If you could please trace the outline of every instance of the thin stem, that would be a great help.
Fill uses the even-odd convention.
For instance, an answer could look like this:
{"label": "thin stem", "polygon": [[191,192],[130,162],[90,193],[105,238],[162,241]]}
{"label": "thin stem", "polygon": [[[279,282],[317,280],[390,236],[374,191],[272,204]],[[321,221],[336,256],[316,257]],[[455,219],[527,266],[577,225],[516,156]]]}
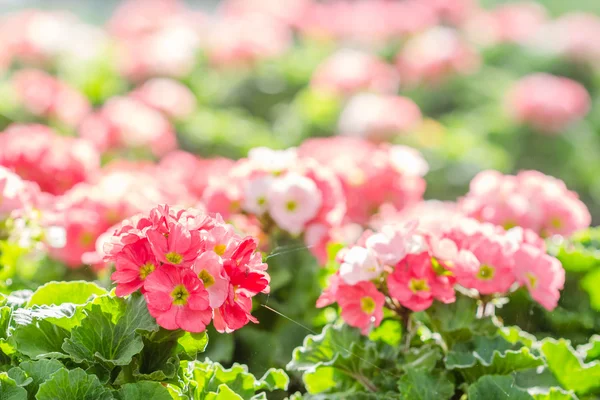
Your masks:
{"label": "thin stem", "polygon": [[371,392],[378,392],[378,387],[373,384],[369,379],[362,375],[358,374],[349,373],[349,375],[355,379],[360,383],[368,390]]}

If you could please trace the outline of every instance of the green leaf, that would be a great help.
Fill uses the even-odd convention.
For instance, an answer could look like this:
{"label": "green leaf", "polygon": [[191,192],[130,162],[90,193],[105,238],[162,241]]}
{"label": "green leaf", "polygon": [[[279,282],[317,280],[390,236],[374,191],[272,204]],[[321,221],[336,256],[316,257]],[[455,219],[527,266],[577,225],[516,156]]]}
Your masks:
{"label": "green leaf", "polygon": [[244,398],[237,394],[230,388],[225,384],[221,384],[214,393],[208,393],[205,398],[207,400],[243,400]]}
{"label": "green leaf", "polygon": [[35,305],[59,305],[65,303],[84,304],[93,296],[103,295],[108,293],[105,289],[91,282],[81,281],[70,281],[68,282],[50,282],[38,288],[33,294],[27,303],[27,307],[31,307]]}
{"label": "green leaf", "polygon": [[19,368],[32,380],[25,386],[31,400],[38,391],[40,385],[47,380],[50,375],[63,368],[63,364],[56,360],[49,360],[44,359],[36,361],[27,361],[20,363]]}
{"label": "green leaf", "polygon": [[187,355],[191,360],[195,360],[198,354],[204,352],[208,344],[209,339],[206,332],[199,333],[195,333],[185,332],[185,334],[178,339],[178,343]]}
{"label": "green leaf", "polygon": [[164,381],[174,377],[177,373],[179,366],[179,359],[177,356],[177,347],[178,349],[177,337],[173,337],[171,340],[158,342],[153,341],[147,338],[143,338],[143,348],[141,354],[132,362],[133,370],[133,376],[138,379],[142,379],[156,381]]}
{"label": "green leaf", "polygon": [[401,367],[403,371],[407,371],[411,369],[423,369],[427,371],[433,370],[438,362],[438,361],[442,359],[442,351],[438,346],[426,345],[419,348],[410,348],[407,353],[404,354]]}
{"label": "green leaf", "polygon": [[444,373],[434,374],[421,369],[409,369],[403,377],[399,380],[398,385],[400,392],[400,399],[409,400],[439,400],[450,399],[454,393],[454,385]]}
{"label": "green leaf", "polygon": [[577,351],[578,353],[585,354],[585,362],[589,362],[597,360],[600,360],[600,335],[594,335],[590,338],[589,343],[584,345],[578,346]]}
{"label": "green leaf", "polygon": [[289,378],[286,373],[282,369],[270,368],[259,380],[258,384],[254,386],[259,390],[263,390],[262,389],[270,391],[281,390],[287,390],[289,382]]}
{"label": "green leaf", "polygon": [[36,398],[38,400],[113,400],[114,398],[108,389],[103,386],[95,375],[88,375],[80,368],[69,370],[63,368],[51,375],[50,379],[40,385]]}
{"label": "green leaf", "polygon": [[546,360],[548,367],[557,379],[565,389],[574,391],[580,395],[584,395],[600,388],[600,363],[596,362],[585,364],[568,342],[563,339],[557,340],[547,338],[542,343],[541,350]]}
{"label": "green leaf", "polygon": [[571,392],[565,391],[564,389],[555,387],[557,388],[551,388],[548,392],[544,393],[530,393],[535,400],[578,400],[576,396]]}
{"label": "green leaf", "polygon": [[465,377],[467,381],[472,382],[484,375],[494,374],[497,375],[506,375],[516,371],[534,368],[544,364],[541,358],[532,354],[529,348],[523,346],[519,343],[515,344],[510,343],[500,336],[490,337],[475,336],[472,341],[459,343],[453,347],[446,357],[445,362],[448,369],[456,369]]}
{"label": "green leaf", "polygon": [[487,375],[477,380],[478,381],[468,387],[468,400],[532,400],[533,398],[530,394],[516,387],[513,378],[509,376]]}
{"label": "green leaf", "polygon": [[565,270],[574,272],[587,271],[595,267],[600,266],[600,228],[596,227],[585,230],[576,233],[566,240],[559,249],[556,256],[561,262]]}
{"label": "green leaf", "polygon": [[14,380],[17,385],[18,386],[23,387],[29,385],[33,380],[33,379],[27,376],[27,375],[21,368],[17,367],[14,367],[7,371],[9,377]]}
{"label": "green leaf", "polygon": [[493,335],[498,329],[492,318],[477,318],[477,310],[478,306],[477,301],[466,296],[458,295],[455,303],[447,304],[436,302],[427,311],[431,323],[435,331],[439,333],[450,348],[455,343],[471,339],[475,335]]}
{"label": "green leaf", "polygon": [[[234,364],[231,368],[226,369],[218,363],[214,363],[209,360],[202,362],[184,362],[183,369],[187,371],[191,370],[190,383],[194,388],[195,398],[201,399],[216,398],[215,395],[222,395],[230,391],[222,392],[224,385],[234,393],[240,396],[244,399],[250,398],[258,392],[263,390],[272,391],[279,389],[283,390],[287,389],[288,379],[284,371],[273,369],[269,370],[261,379],[256,379],[253,375],[249,373],[247,367],[239,364]],[[204,393],[207,397],[202,397]]]}
{"label": "green leaf", "polygon": [[45,320],[35,320],[26,325],[17,326],[10,340],[14,345],[17,351],[33,359],[46,358],[56,358],[67,357],[64,353],[61,347],[63,341],[69,337],[68,331]]}
{"label": "green leaf", "polygon": [[160,383],[156,382],[143,381],[134,383],[124,384],[117,393],[118,398],[125,400],[173,400],[167,388]]}
{"label": "green leaf", "polygon": [[126,365],[130,363],[133,356],[139,353],[144,346],[142,338],[138,332],[143,331],[155,331],[159,329],[154,319],[148,312],[144,298],[140,296],[130,296],[126,301],[126,308],[123,315],[115,325],[112,320],[111,315],[103,312],[101,306],[96,304],[92,306],[90,310],[86,312],[87,316],[82,322],[80,326],[74,328],[71,333],[71,337],[64,342],[62,349],[66,352],[77,362],[87,361],[92,362],[99,360],[110,365]]}
{"label": "green leaf", "polygon": [[520,342],[527,347],[531,347],[536,341],[536,337],[522,330],[516,326],[511,326],[509,327],[503,327],[498,331],[499,335],[509,342],[513,344]]}
{"label": "green leaf", "polygon": [[331,367],[320,367],[316,371],[303,374],[303,381],[307,391],[310,393],[332,393],[340,391],[339,384],[346,378],[338,369]]}
{"label": "green leaf", "polygon": [[584,291],[588,293],[591,307],[596,311],[600,311],[600,286],[597,284],[600,280],[600,268],[596,268],[589,272],[581,279],[580,283],[581,287]]}
{"label": "green leaf", "polygon": [[27,393],[25,389],[18,386],[14,380],[10,378],[6,372],[2,372],[0,375],[0,400],[27,400]]}
{"label": "green leaf", "polygon": [[386,343],[391,346],[399,346],[402,336],[402,326],[400,322],[396,320],[389,319],[383,321],[381,325],[372,331],[369,335],[369,339],[375,341],[380,340]]}

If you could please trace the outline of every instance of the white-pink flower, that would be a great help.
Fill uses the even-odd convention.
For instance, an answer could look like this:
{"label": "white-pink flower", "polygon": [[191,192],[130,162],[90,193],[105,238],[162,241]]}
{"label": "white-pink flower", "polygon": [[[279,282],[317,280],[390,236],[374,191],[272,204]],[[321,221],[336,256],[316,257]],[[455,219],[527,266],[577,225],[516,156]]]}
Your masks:
{"label": "white-pink flower", "polygon": [[383,271],[383,267],[379,262],[374,252],[366,248],[358,246],[354,246],[343,254],[343,260],[340,266],[339,273],[342,280],[347,284],[354,285],[360,282],[373,280],[379,276]]}
{"label": "white-pink flower", "polygon": [[321,193],[318,189],[314,181],[301,175],[293,173],[289,173],[274,180],[267,194],[267,202],[270,215],[277,224],[282,228],[295,235],[300,234],[303,230],[306,224],[314,218],[318,213],[323,201]]}

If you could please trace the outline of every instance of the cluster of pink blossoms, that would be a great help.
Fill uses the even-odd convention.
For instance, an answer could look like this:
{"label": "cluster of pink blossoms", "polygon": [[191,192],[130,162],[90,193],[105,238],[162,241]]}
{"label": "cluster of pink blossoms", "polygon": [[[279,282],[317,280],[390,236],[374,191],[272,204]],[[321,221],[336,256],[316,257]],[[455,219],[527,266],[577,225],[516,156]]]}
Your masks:
{"label": "cluster of pink blossoms", "polygon": [[564,270],[557,259],[546,254],[545,242],[532,231],[517,228],[507,231],[495,225],[482,223],[463,217],[447,220],[447,226],[441,230],[430,230],[428,226],[420,227],[417,219],[404,224],[386,225],[377,234],[367,230],[355,245],[341,250],[337,256],[340,267],[317,302],[317,307],[324,307],[337,302],[340,307],[342,318],[350,325],[361,329],[366,334],[370,328],[378,326],[382,320],[384,304],[395,311],[402,307],[414,311],[421,311],[430,307],[435,300],[445,303],[455,302],[455,291],[457,286],[470,290],[474,296],[502,296],[520,286],[525,286],[533,298],[549,311],[556,307],[565,278]]}
{"label": "cluster of pink blossoms", "polygon": [[41,70],[29,69],[25,69],[17,72],[12,76],[12,83],[18,99],[26,110],[33,115],[48,118],[54,118],[66,125],[70,127],[76,127],[79,122],[90,112],[91,107],[86,97],[75,89],[63,82]]}
{"label": "cluster of pink blossoms", "polygon": [[251,315],[252,297],[259,293],[268,293],[270,277],[267,273],[267,264],[263,263],[261,253],[256,251],[257,243],[253,237],[241,237],[217,215],[213,217],[192,209],[178,209],[159,205],[147,214],[139,214],[121,223],[103,247],[106,254],[105,261],[114,263],[116,270],[111,276],[117,285],[116,292],[117,296],[125,296],[139,290],[143,293],[150,313],[160,326],[170,330],[181,329],[191,332],[202,332],[211,321],[218,332],[231,332],[257,320]]}
{"label": "cluster of pink blossoms", "polygon": [[572,124],[582,119],[590,109],[591,98],[584,86],[574,80],[543,73],[536,73],[527,76],[518,81],[510,91],[508,95],[508,102],[509,110],[515,120],[529,125],[541,132],[549,134],[558,134]]}
{"label": "cluster of pink blossoms", "polygon": [[563,235],[568,235],[589,226],[591,222],[591,216],[585,204],[580,200],[575,192],[568,190],[564,182],[560,180],[536,171],[522,171],[515,176],[511,175],[504,175],[496,171],[489,170],[480,173],[470,182],[470,189],[466,196],[460,200],[459,205],[463,213],[478,220],[488,222],[508,228],[518,226],[531,230],[544,237],[556,234]]}
{"label": "cluster of pink blossoms", "polygon": [[100,165],[100,155],[91,143],[82,139],[60,136],[51,129],[43,125],[21,125],[15,124],[7,128],[0,136],[0,164],[16,172],[21,178],[36,182],[40,187],[42,191],[52,194],[62,194],[78,183],[88,181],[98,172]]}
{"label": "cluster of pink blossoms", "polygon": [[39,188],[35,183],[23,180],[16,174],[4,167],[0,166],[0,222],[7,218],[16,210],[20,210],[29,209],[36,204],[39,196]]}
{"label": "cluster of pink blossoms", "polygon": [[210,182],[203,194],[203,199],[208,211],[220,213],[227,217],[234,213],[242,211],[265,219],[265,224],[269,224],[268,220],[273,221],[277,227],[293,235],[299,235],[314,226],[335,226],[340,224],[345,214],[345,207],[342,189],[339,182],[334,174],[311,159],[298,157],[296,149],[292,148],[284,151],[276,151],[266,148],[256,148],[251,150],[247,159],[240,160],[229,171],[228,178]]}

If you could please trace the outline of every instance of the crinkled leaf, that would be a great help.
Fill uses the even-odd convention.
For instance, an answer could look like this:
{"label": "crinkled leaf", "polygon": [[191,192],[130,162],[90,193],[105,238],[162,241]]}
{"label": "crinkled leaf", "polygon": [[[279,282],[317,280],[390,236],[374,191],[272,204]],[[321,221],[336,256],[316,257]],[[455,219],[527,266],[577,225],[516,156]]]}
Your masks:
{"label": "crinkled leaf", "polygon": [[117,393],[117,398],[123,400],[173,400],[167,389],[161,383],[157,382],[142,381],[140,382],[124,384]]}
{"label": "crinkled leaf", "polygon": [[101,295],[109,293],[105,289],[91,282],[81,281],[71,281],[67,282],[50,282],[38,288],[33,294],[27,303],[27,307],[31,307],[35,305],[59,305],[64,303],[83,304],[87,302],[93,295]]}
{"label": "crinkled leaf", "polygon": [[174,377],[177,372],[179,364],[179,359],[176,354],[178,345],[177,341],[177,337],[173,337],[170,341],[155,342],[147,338],[143,338],[144,347],[140,354],[133,363],[133,375],[138,379],[142,379],[156,381],[163,381]]}
{"label": "crinkled leaf", "polygon": [[307,391],[312,394],[321,393],[330,393],[342,391],[346,389],[342,385],[348,377],[337,369],[332,367],[319,367],[316,371],[303,374],[303,381]]}
{"label": "crinkled leaf", "polygon": [[564,388],[568,390],[572,390],[581,395],[589,393],[594,390],[600,389],[600,363],[596,361],[588,364],[585,364],[569,343],[563,339],[556,340],[548,338],[542,342],[541,350],[546,360],[548,367]]}
{"label": "crinkled leaf", "polygon": [[568,271],[587,271],[597,266],[600,266],[600,228],[596,227],[578,232],[573,235],[562,244],[557,253],[557,257],[561,262],[564,268]]}
{"label": "crinkled leaf", "polygon": [[55,358],[68,357],[64,353],[61,346],[64,340],[70,336],[68,331],[45,320],[39,320],[35,319],[26,325],[21,325],[17,326],[10,340],[14,345],[17,351],[33,359],[46,358]]}
{"label": "crinkled leaf", "polygon": [[205,400],[244,400],[244,398],[237,394],[230,388],[225,384],[221,384],[215,392],[209,393],[206,395]]}
{"label": "crinkled leaf", "polygon": [[279,389],[283,390],[287,388],[288,379],[284,371],[273,369],[270,370],[260,379],[255,378],[248,370],[246,366],[238,364],[234,364],[231,368],[226,369],[220,364],[205,360],[204,362],[194,361],[196,362],[183,363],[186,369],[191,370],[190,383],[194,388],[194,399],[212,398],[208,394],[214,395],[218,394],[222,384],[226,386],[243,399],[247,399],[253,396],[258,392],[264,390],[271,391]]}
{"label": "crinkled leaf", "polygon": [[343,392],[327,394],[307,395],[301,397],[305,400],[398,400],[398,393],[382,393],[360,392],[349,391],[347,392]]}
{"label": "crinkled leaf", "polygon": [[63,368],[63,364],[56,360],[52,360],[42,359],[42,360],[22,362],[19,366],[19,370],[22,371],[29,380],[29,382],[25,385],[27,390],[29,399],[34,399],[40,385],[47,380],[50,375]]}
{"label": "crinkled leaf", "polygon": [[537,367],[544,364],[541,358],[532,354],[529,348],[523,346],[519,343],[515,344],[510,343],[500,336],[490,337],[475,336],[472,341],[459,343],[453,347],[446,357],[445,361],[447,369],[457,369],[470,383],[476,380],[481,376],[490,374],[501,375],[509,374],[513,372]]}
{"label": "crinkled leaf", "polygon": [[126,301],[127,305],[123,315],[115,325],[112,320],[111,315],[103,312],[101,306],[96,304],[92,306],[90,310],[86,312],[87,316],[80,325],[72,330],[70,338],[66,340],[62,347],[76,362],[88,361],[93,362],[100,360],[111,365],[126,365],[130,363],[133,356],[139,353],[143,347],[143,341],[138,331],[155,331],[159,329],[153,317],[149,314],[143,296],[131,296]]}
{"label": "crinkled leaf", "polygon": [[28,385],[32,383],[33,379],[27,376],[27,375],[21,368],[17,367],[14,367],[7,371],[9,377],[14,380],[17,385],[23,387]]}
{"label": "crinkled leaf", "polygon": [[507,341],[513,344],[520,342],[525,346],[530,347],[536,342],[536,337],[522,330],[518,327],[514,326],[508,327],[503,327],[498,331],[499,335],[503,337]]}
{"label": "crinkled leaf", "polygon": [[561,388],[555,387],[544,393],[530,392],[535,400],[578,400],[574,393],[565,390]]}
{"label": "crinkled leaf", "polygon": [[444,373],[435,373],[420,369],[409,369],[400,379],[398,383],[398,388],[400,391],[400,399],[407,400],[441,400],[450,399],[454,393],[454,385]]}
{"label": "crinkled leaf", "polygon": [[468,400],[533,400],[533,397],[528,393],[520,389],[515,385],[514,380],[511,376],[489,375],[481,377],[473,384],[468,387]]}
{"label": "crinkled leaf", "polygon": [[577,347],[577,352],[585,355],[585,362],[589,362],[597,360],[600,360],[600,335],[595,335],[590,338],[589,343]]}
{"label": "crinkled leaf", "polygon": [[191,360],[195,360],[198,354],[204,352],[208,344],[209,339],[206,332],[199,333],[195,333],[185,332],[185,334],[178,339],[178,343],[182,349],[187,355]]}
{"label": "crinkled leaf", "polygon": [[95,375],[88,375],[80,368],[69,370],[63,368],[51,375],[49,379],[40,385],[36,398],[38,400],[110,400],[114,399],[110,391],[103,386]]}
{"label": "crinkled leaf", "polygon": [[404,354],[404,358],[402,361],[401,369],[405,371],[412,369],[423,369],[427,371],[433,370],[438,362],[443,357],[441,349],[437,346],[430,345],[426,345],[419,348],[411,348]]}
{"label": "crinkled leaf", "polygon": [[259,380],[256,387],[259,391],[263,389],[268,391],[283,390],[287,390],[289,382],[289,378],[286,373],[282,369],[270,368]]}
{"label": "crinkled leaf", "polygon": [[467,341],[475,335],[493,335],[498,329],[492,318],[477,318],[477,310],[478,306],[476,300],[470,298],[466,296],[457,296],[456,302],[449,304],[444,304],[436,301],[427,311],[430,321],[433,326],[435,331],[439,333],[450,348],[455,343],[462,341]]}
{"label": "crinkled leaf", "polygon": [[7,373],[3,372],[0,375],[0,400],[27,400],[27,393],[25,389],[17,385],[17,384]]}

